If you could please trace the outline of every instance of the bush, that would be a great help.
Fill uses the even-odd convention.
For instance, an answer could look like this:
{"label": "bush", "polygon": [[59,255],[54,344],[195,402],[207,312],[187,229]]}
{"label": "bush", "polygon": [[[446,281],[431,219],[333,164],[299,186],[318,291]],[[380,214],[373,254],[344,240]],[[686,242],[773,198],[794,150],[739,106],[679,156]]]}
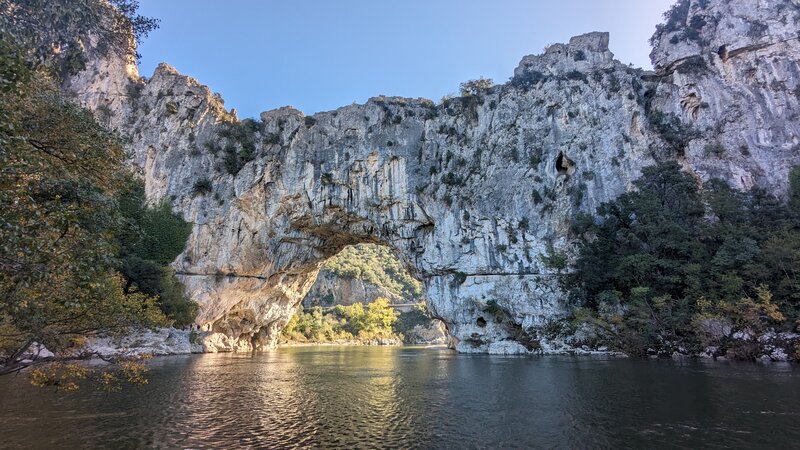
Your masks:
{"label": "bush", "polygon": [[522,88],[529,88],[544,82],[547,81],[547,77],[541,72],[537,71],[527,71],[520,75],[514,76],[511,80],[511,85],[515,87]]}
{"label": "bush", "polygon": [[268,145],[273,145],[280,144],[280,135],[276,133],[269,133],[264,136],[263,142]]}
{"label": "bush", "polygon": [[699,133],[690,126],[685,124],[674,114],[666,114],[657,110],[651,110],[648,114],[648,122],[653,128],[662,138],[668,146],[672,150],[679,154],[683,154],[687,145],[690,141],[699,137]]}
{"label": "bush", "polygon": [[493,80],[491,79],[481,77],[481,78],[464,82],[460,84],[460,93],[462,97],[466,97],[479,95],[494,85]]}
{"label": "bush", "polygon": [[705,145],[704,150],[706,155],[711,155],[719,157],[725,154],[725,148],[719,142],[710,143]]}
{"label": "bush", "polygon": [[450,283],[450,286],[455,288],[463,284],[466,280],[467,276],[465,273],[461,272],[454,272],[453,277]]}
{"label": "bush", "polygon": [[676,71],[681,74],[702,74],[708,70],[708,66],[706,60],[702,56],[696,55],[686,59],[686,60],[676,67]]}
{"label": "bush", "polygon": [[252,119],[246,119],[242,121],[227,123],[222,125],[218,133],[221,138],[225,139],[226,143],[224,147],[223,166],[228,174],[235,175],[240,171],[243,166],[254,159],[256,155],[256,134],[261,132],[263,124]]}
{"label": "bush", "polygon": [[574,70],[565,74],[565,79],[570,80],[586,82],[588,81],[588,79],[585,73],[575,70]]}
{"label": "bush", "polygon": [[407,334],[417,326],[428,326],[434,320],[427,312],[423,304],[419,304],[418,306],[410,311],[402,313],[398,316],[396,321],[393,326],[393,330],[396,334],[403,335]]}
{"label": "bush", "polygon": [[564,270],[567,266],[567,257],[566,253],[555,250],[551,243],[547,249],[547,254],[540,254],[539,258],[542,262],[546,268],[557,270],[559,273]]}
{"label": "bush", "polygon": [[212,192],[213,188],[211,180],[207,178],[200,178],[194,183],[192,191],[195,195],[204,195],[208,193]]}
{"label": "bush", "polygon": [[282,339],[287,340],[321,342],[356,340],[364,341],[379,337],[396,338],[393,328],[398,318],[398,314],[390,305],[387,299],[379,298],[368,304],[366,308],[360,303],[347,306],[339,305],[332,309],[325,311],[318,307],[313,308],[310,312],[298,311],[282,331]]}

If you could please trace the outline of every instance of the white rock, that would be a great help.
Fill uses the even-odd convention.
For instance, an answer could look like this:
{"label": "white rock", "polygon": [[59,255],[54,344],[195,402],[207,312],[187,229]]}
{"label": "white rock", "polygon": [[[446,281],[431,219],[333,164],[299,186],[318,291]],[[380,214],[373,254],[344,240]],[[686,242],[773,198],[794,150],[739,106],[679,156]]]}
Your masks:
{"label": "white rock", "polygon": [[[587,212],[631,189],[642,168],[672,157],[700,180],[720,178],[743,190],[755,185],[784,196],[789,168],[800,162],[800,137],[798,9],[792,0],[692,0],[688,21],[697,15],[707,22],[700,32],[704,47],[684,38],[686,29],[658,36],[652,56],[657,73],[632,69],[613,59],[606,33],[591,33],[548,47],[544,54],[523,57],[512,82],[494,87],[476,97],[454,99],[436,107],[428,100],[384,96],[309,117],[290,107],[264,112],[252,133],[252,159],[233,175],[225,169],[226,145],[239,152],[240,142],[220,136],[227,123],[238,121],[209,88],[163,64],[145,81],[125,58],[90,59],[87,70],[66,82],[67,89],[91,108],[107,107],[112,113],[108,123],[129,137],[133,164],[143,172],[149,200],[167,199],[194,227],[186,248],[173,264],[191,297],[201,305],[197,324],[211,333],[202,338],[207,351],[222,351],[270,348],[314,282],[321,263],[350,243],[367,242],[388,244],[423,283],[431,312],[446,323],[459,351],[504,352],[520,348],[509,343],[515,332],[490,312],[492,303],[523,329],[542,326],[569,313],[570,307],[558,284],[564,273],[544,266],[539,257],[552,245],[572,260],[577,252],[569,222],[578,212]],[[699,134],[682,151],[663,139],[652,111],[661,111]],[[193,351],[193,346],[147,341],[160,351]],[[212,193],[194,193],[196,181],[211,180]]]}

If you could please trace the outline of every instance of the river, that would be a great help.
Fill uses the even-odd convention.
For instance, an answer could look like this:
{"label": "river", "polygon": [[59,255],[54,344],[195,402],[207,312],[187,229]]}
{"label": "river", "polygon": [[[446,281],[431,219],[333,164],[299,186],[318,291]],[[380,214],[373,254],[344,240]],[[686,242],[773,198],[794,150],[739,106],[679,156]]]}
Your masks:
{"label": "river", "polygon": [[152,361],[148,384],[108,395],[87,389],[72,393],[60,393],[31,387],[24,376],[0,377],[0,448],[223,448],[246,447],[271,448],[312,447],[335,448],[725,448],[795,448],[800,442],[800,369],[787,364],[713,363],[578,357],[510,357],[456,354],[444,348],[404,347],[348,347],[324,346],[283,348],[260,354],[211,354],[157,358]]}

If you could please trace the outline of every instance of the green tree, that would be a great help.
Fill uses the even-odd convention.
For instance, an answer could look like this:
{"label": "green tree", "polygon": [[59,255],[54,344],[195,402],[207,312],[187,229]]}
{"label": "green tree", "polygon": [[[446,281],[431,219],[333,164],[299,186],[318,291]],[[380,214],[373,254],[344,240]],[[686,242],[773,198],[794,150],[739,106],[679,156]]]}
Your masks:
{"label": "green tree", "polygon": [[24,356],[36,342],[55,352],[80,344],[85,337],[103,333],[122,332],[133,326],[151,326],[164,324],[164,318],[152,299],[142,294],[124,295],[122,279],[115,272],[115,232],[120,219],[114,198],[121,190],[128,176],[124,168],[124,152],[116,137],[97,123],[90,112],[63,98],[46,72],[33,69],[24,51],[18,50],[4,33],[0,38],[0,69],[2,88],[0,94],[0,257],[0,373],[10,373],[31,364]]}
{"label": "green tree", "polygon": [[[111,0],[107,2],[99,0],[7,0],[2,3],[3,12],[0,16],[0,28],[9,34],[17,44],[25,49],[28,55],[48,69],[62,77],[76,74],[85,68],[88,56],[101,57],[113,52],[124,57],[138,57],[136,42],[158,27],[158,20],[138,15],[138,2],[134,0]],[[90,36],[96,40],[94,48],[89,48]],[[90,51],[97,51],[96,55],[86,55]]]}
{"label": "green tree", "polygon": [[[642,177],[635,182],[636,190],[598,208],[596,217],[577,220],[574,229],[581,236],[582,246],[574,267],[576,275],[568,284],[577,300],[593,312],[590,320],[619,348],[632,354],[641,354],[650,347],[669,353],[674,348],[708,345],[706,330],[711,320],[723,325],[730,336],[734,331],[763,332],[754,316],[771,316],[770,327],[790,327],[798,318],[799,288],[796,271],[800,264],[800,222],[795,199],[800,198],[800,175],[797,168],[791,171],[788,204],[758,189],[740,193],[719,180],[711,180],[702,187],[674,163],[664,163],[643,170]],[[735,353],[741,357],[752,357],[755,349]]]}
{"label": "green tree", "polygon": [[389,301],[385,298],[378,298],[371,302],[368,306],[365,317],[365,321],[369,331],[376,331],[390,333],[394,324],[397,320],[398,313],[391,307]]}
{"label": "green tree", "polygon": [[413,299],[418,299],[422,294],[421,283],[410,275],[399,259],[386,246],[370,244],[358,244],[345,247],[340,253],[330,259],[324,264],[323,269],[341,277],[361,279],[385,289],[399,297]]}
{"label": "green tree", "polygon": [[117,234],[121,262],[119,271],[126,277],[125,292],[141,292],[149,296],[157,297],[159,307],[175,326],[181,327],[193,324],[199,305],[185,297],[183,285],[176,278],[174,272],[167,265],[171,262],[183,251],[186,241],[191,233],[191,225],[174,213],[168,203],[162,202],[154,207],[148,207],[144,193],[144,184],[138,180],[132,180],[118,196],[119,209],[122,217],[122,225]]}

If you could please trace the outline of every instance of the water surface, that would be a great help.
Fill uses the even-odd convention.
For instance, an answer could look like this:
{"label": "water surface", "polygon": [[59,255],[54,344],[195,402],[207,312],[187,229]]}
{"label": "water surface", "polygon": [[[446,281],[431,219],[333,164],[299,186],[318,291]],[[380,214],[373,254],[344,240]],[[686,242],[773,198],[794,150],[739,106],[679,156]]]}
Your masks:
{"label": "water surface", "polygon": [[288,347],[262,354],[213,354],[158,358],[151,363],[150,384],[107,395],[89,390],[66,394],[32,388],[22,376],[0,378],[0,447],[71,448],[221,448],[244,447],[275,448],[308,447],[341,448],[690,448],[794,448],[800,441],[800,372],[794,366],[727,363],[678,363],[667,361],[557,357],[505,357],[455,354],[443,348],[339,347]]}

